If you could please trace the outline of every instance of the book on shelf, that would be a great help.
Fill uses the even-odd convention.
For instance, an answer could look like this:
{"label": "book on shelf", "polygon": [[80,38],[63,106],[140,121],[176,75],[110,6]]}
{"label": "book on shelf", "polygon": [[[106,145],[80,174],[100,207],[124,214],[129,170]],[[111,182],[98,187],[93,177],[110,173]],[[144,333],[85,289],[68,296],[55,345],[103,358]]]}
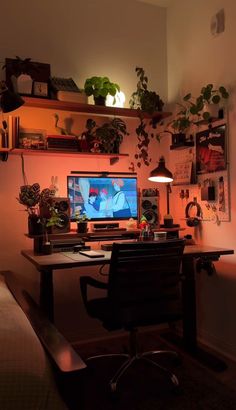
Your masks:
{"label": "book on shelf", "polygon": [[52,77],[50,80],[50,84],[53,98],[55,98],[60,101],[70,102],[81,103],[87,103],[87,97],[83,90],[80,90],[72,78],[66,78]]}
{"label": "book on shelf", "polygon": [[19,116],[15,116],[9,115],[8,118],[8,148],[13,149],[11,148],[15,148],[18,146],[19,134]]}
{"label": "book on shelf", "polygon": [[20,117],[16,116],[9,115],[7,121],[5,120],[3,121],[3,125],[1,129],[0,136],[0,148],[10,148],[8,149],[16,148],[18,144],[19,128],[19,118]]}
{"label": "book on shelf", "polygon": [[60,101],[70,102],[81,103],[87,104],[88,103],[88,99],[86,94],[83,92],[64,91],[61,90],[56,92],[56,99]]}

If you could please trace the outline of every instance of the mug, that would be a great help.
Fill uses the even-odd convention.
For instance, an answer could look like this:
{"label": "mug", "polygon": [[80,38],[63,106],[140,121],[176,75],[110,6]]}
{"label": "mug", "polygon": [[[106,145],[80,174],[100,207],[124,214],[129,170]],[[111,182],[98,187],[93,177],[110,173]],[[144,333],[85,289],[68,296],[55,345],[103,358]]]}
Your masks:
{"label": "mug", "polygon": [[165,240],[167,239],[167,232],[163,231],[158,231],[160,232],[154,232],[154,241]]}

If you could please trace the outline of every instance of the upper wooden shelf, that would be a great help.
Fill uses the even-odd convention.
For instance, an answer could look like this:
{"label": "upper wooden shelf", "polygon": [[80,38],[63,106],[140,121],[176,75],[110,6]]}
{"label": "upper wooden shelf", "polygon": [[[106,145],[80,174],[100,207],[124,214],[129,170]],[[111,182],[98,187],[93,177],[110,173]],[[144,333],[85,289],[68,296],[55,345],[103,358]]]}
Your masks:
{"label": "upper wooden shelf", "polygon": [[[63,110],[84,113],[97,115],[126,117],[137,118],[139,111],[136,109],[124,108],[101,106],[88,104],[61,101],[50,99],[37,98],[29,97],[23,97],[25,102],[25,106],[28,107],[44,108],[48,109]],[[172,114],[168,112],[156,112],[152,115],[148,113],[143,113],[145,118],[155,118],[159,119],[166,118]]]}

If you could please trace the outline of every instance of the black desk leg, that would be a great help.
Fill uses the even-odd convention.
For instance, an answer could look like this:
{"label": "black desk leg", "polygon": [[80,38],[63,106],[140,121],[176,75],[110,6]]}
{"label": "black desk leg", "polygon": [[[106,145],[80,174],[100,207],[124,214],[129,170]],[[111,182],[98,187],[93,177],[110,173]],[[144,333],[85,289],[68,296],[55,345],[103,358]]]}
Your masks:
{"label": "black desk leg", "polygon": [[47,269],[49,270],[41,270],[40,273],[40,296],[39,300],[40,304],[40,307],[46,315],[51,322],[54,322],[54,302],[53,281],[53,273],[51,269]]}
{"label": "black desk leg", "polygon": [[218,372],[225,370],[227,367],[224,362],[204,349],[198,346],[197,341],[196,305],[195,275],[195,259],[192,257],[184,257],[183,261],[182,270],[183,274],[182,287],[183,315],[183,338],[175,334],[165,334],[160,336],[181,348],[204,365]]}

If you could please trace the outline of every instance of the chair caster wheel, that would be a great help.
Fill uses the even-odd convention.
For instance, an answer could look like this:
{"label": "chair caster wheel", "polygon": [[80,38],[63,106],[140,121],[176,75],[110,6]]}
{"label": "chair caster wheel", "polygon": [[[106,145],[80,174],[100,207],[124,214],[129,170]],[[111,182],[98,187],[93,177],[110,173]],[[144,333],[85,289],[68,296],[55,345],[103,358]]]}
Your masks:
{"label": "chair caster wheel", "polygon": [[110,389],[111,393],[115,393],[117,390],[117,383],[112,382],[111,384],[110,382]]}
{"label": "chair caster wheel", "polygon": [[174,386],[175,389],[177,387],[178,389],[179,383],[179,382],[177,378],[173,373],[171,376],[171,380]]}

